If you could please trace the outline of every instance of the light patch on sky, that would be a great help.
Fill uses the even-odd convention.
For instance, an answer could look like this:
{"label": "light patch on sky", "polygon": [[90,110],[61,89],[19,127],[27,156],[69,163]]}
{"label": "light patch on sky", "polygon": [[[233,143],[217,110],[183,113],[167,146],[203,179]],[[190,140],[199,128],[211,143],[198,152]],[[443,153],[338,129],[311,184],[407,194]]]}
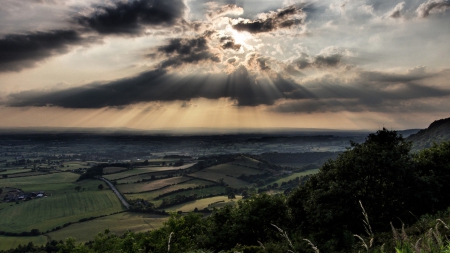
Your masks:
{"label": "light patch on sky", "polygon": [[450,36],[450,2],[446,0],[417,0],[403,1],[373,0],[354,1],[338,0],[313,1],[209,0],[87,0],[83,1],[67,0],[2,0],[0,7],[0,118],[0,127],[41,126],[76,127],[124,127],[148,129],[207,127],[216,128],[283,128],[375,129],[385,126],[401,129],[424,127],[431,121],[449,116],[450,112]]}

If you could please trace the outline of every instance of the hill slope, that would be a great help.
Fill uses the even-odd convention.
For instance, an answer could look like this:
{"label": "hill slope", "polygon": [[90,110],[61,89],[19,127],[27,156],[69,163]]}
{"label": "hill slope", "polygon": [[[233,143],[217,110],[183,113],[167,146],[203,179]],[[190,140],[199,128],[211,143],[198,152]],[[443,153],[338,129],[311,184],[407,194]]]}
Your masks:
{"label": "hill slope", "polygon": [[419,132],[408,137],[407,140],[413,141],[413,150],[417,150],[429,147],[431,146],[433,142],[439,143],[443,141],[447,141],[450,140],[450,118],[445,118],[447,119],[442,119],[434,121],[427,129],[420,130]]}

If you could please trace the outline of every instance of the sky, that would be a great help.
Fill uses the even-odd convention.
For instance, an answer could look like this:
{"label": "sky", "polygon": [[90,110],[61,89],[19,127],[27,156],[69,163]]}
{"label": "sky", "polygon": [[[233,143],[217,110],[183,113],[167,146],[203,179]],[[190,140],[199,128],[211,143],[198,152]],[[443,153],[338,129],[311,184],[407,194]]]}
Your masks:
{"label": "sky", "polygon": [[236,129],[308,128],[361,130],[386,128],[399,129],[425,128],[434,120],[450,117],[450,0],[332,0],[310,1],[280,0],[78,0],[0,0],[0,128],[33,127],[129,128],[150,130],[165,129],[182,130],[194,128]]}

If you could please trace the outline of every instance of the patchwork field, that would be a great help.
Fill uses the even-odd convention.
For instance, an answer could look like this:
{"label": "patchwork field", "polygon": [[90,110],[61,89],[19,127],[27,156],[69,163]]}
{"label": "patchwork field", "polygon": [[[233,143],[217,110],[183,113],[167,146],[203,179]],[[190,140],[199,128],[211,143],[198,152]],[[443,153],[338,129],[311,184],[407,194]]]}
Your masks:
{"label": "patchwork field", "polygon": [[34,171],[30,171],[30,172],[17,173],[11,174],[8,175],[8,178],[25,177],[30,176],[34,176],[50,174],[49,172]]}
{"label": "patchwork field", "polygon": [[272,185],[274,183],[278,183],[280,186],[282,182],[287,182],[287,181],[295,179],[297,177],[299,177],[314,174],[318,173],[319,169],[312,169],[314,170],[309,170],[302,172],[294,173],[290,175],[279,179],[273,182],[269,183],[269,185]]}
{"label": "patchwork field", "polygon": [[31,172],[31,169],[7,169],[6,171],[2,171],[1,170],[0,175],[9,174],[21,173],[26,172]]}
{"label": "patchwork field", "polygon": [[182,176],[180,177],[175,177],[144,182],[140,183],[130,184],[117,185],[117,187],[116,187],[120,192],[125,193],[136,193],[153,190],[158,189],[162,187],[180,183],[190,180],[192,180],[192,178]]}
{"label": "patchwork field", "polygon": [[253,168],[246,167],[242,165],[238,165],[233,162],[234,163],[229,163],[217,165],[206,169],[204,171],[208,172],[221,173],[219,174],[229,175],[234,177],[238,177],[242,175],[242,174],[251,175],[263,174],[264,172],[265,171],[255,169]]}
{"label": "patchwork field", "polygon": [[26,245],[30,242],[31,242],[35,245],[42,245],[46,244],[47,240],[46,236],[41,235],[39,236],[19,237],[12,237],[0,236],[0,250],[8,250],[14,248],[15,248],[20,245]]}
{"label": "patchwork field", "polygon": [[163,167],[157,166],[140,167],[136,168],[135,168],[117,173],[107,175],[103,176],[109,180],[114,180],[121,179],[127,177],[144,173],[155,172],[168,171],[173,170],[177,171],[178,170],[182,170],[189,167],[193,165],[194,164],[189,164],[178,167],[166,166]]}
{"label": "patchwork field", "polygon": [[38,229],[41,231],[46,231],[69,222],[74,222],[83,218],[87,218],[96,216],[105,215],[124,210],[117,197],[110,190],[99,190],[95,191],[73,192],[22,202],[6,207],[0,211],[0,224],[2,224],[2,230],[10,232],[16,232],[29,231],[32,229]]}
{"label": "patchwork field", "polygon": [[[129,194],[124,194],[124,196],[128,199],[133,199],[140,198],[145,199],[145,200],[154,202],[153,200],[160,195],[172,192],[176,190],[182,189],[186,189],[191,187],[193,188],[199,186],[209,185],[213,183],[207,181],[195,179],[196,180],[191,180],[184,183],[179,184],[170,186],[162,189],[150,192],[145,193]],[[188,192],[184,192],[182,193],[178,193],[179,194],[188,195]],[[204,188],[207,189],[211,189],[209,188]]]}
{"label": "patchwork field", "polygon": [[126,170],[128,168],[122,167],[107,167],[103,168],[103,174],[110,174],[115,173]]}
{"label": "patchwork field", "polygon": [[138,175],[132,176],[125,178],[117,180],[116,180],[118,184],[131,183],[135,183],[144,179],[151,179],[153,175],[156,178],[163,177],[161,176],[165,176],[169,173],[162,171],[164,172],[155,172]]}
{"label": "patchwork field", "polygon": [[142,232],[155,229],[162,227],[163,223],[168,219],[168,216],[164,216],[153,214],[130,213],[126,212],[100,218],[85,222],[74,224],[60,230],[47,234],[51,240],[64,240],[65,238],[72,237],[76,238],[77,242],[85,242],[93,239],[97,233],[102,232],[107,228],[113,233],[120,235],[124,234],[127,230],[135,232]]}
{"label": "patchwork field", "polygon": [[213,197],[201,199],[200,199],[177,205],[170,207],[167,208],[166,211],[179,211],[188,212],[193,211],[196,207],[199,211],[205,208],[220,208],[226,205],[235,205],[235,204],[238,200],[242,199],[242,196],[236,196],[236,199],[232,200],[228,199],[228,197],[226,196],[217,196]]}
{"label": "patchwork field", "polygon": [[243,187],[247,187],[251,185],[250,183],[233,177],[227,176],[228,171],[222,170],[209,170],[205,169],[189,175],[191,176],[202,179],[211,180],[217,182],[222,178],[226,184],[227,184],[231,187],[238,188]]}
{"label": "patchwork field", "polygon": [[43,191],[50,192],[54,194],[58,194],[63,193],[60,191],[66,191],[76,186],[74,182],[78,179],[79,175],[73,173],[67,172],[58,172],[60,173],[55,173],[43,175],[28,177],[8,178],[4,179],[0,179],[0,184],[4,187],[8,187],[17,188],[21,189],[26,192]]}

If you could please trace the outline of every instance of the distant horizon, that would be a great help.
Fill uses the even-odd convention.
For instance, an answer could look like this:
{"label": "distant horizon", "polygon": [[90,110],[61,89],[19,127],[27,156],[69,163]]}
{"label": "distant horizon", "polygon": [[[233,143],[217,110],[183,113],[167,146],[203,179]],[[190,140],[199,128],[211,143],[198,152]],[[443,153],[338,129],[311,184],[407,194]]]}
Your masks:
{"label": "distant horizon", "polygon": [[[186,128],[180,129],[176,128],[158,129],[136,129],[123,127],[119,128],[104,128],[100,127],[96,128],[88,127],[16,127],[14,128],[0,127],[0,134],[5,133],[17,132],[18,133],[41,133],[49,132],[66,133],[105,133],[107,134],[134,133],[163,134],[178,135],[176,134],[185,135],[203,135],[240,134],[293,134],[297,133],[301,134],[328,133],[371,133],[383,129],[383,127],[378,129],[338,129],[316,128],[263,128],[265,129],[257,128],[243,128],[239,129],[233,128],[219,128],[197,127]],[[397,131],[417,131],[426,128],[397,129],[387,128],[386,129]]]}

